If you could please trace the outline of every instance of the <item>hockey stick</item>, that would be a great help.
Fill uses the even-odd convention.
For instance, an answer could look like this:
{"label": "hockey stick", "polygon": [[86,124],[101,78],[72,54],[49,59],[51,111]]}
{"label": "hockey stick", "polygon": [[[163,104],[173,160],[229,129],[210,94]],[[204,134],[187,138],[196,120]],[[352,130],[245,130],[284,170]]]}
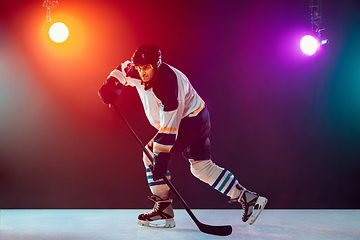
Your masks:
{"label": "hockey stick", "polygon": [[[231,234],[232,232],[232,227],[229,225],[217,226],[213,226],[201,223],[195,216],[190,209],[186,203],[175,188],[172,183],[168,180],[164,174],[162,175],[163,179],[172,191],[176,197],[198,227],[200,231],[209,234],[222,236],[226,236]],[[125,124],[127,128],[137,142],[138,144],[149,159],[153,159],[151,155],[147,149],[144,146],[141,141],[138,137],[125,118],[116,105],[111,105],[115,110],[117,112],[121,119]]]}

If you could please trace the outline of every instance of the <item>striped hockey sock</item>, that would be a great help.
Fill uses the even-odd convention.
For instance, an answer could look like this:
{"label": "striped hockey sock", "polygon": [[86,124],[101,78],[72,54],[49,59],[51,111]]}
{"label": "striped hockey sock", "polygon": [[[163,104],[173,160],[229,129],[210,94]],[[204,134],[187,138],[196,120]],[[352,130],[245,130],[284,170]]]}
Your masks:
{"label": "striped hockey sock", "polygon": [[[153,181],[152,175],[153,176],[151,171],[150,168],[146,168],[146,170],[147,180],[151,191],[153,195],[156,195],[165,200],[169,198],[169,188],[165,181],[161,179],[156,181]],[[169,170],[166,175],[167,179],[169,179],[170,182],[171,180],[171,174]]]}
{"label": "striped hockey sock", "polygon": [[231,172],[214,164],[211,160],[197,161],[190,159],[191,167],[191,171],[193,175],[202,181],[205,182],[218,191],[232,198],[238,198],[240,194],[240,190],[236,186],[240,184]]}

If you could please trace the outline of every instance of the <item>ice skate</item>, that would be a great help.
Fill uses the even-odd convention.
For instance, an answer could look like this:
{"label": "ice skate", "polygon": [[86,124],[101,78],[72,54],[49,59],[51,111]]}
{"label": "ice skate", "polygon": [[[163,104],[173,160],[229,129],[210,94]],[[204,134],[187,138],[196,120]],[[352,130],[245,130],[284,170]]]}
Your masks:
{"label": "ice skate", "polygon": [[150,212],[145,213],[138,216],[138,226],[143,227],[164,228],[171,228],[175,227],[174,214],[173,209],[171,203],[172,203],[172,199],[164,200],[159,197],[155,195],[154,195],[149,198],[149,199],[155,202],[155,204],[153,208]]}
{"label": "ice skate", "polygon": [[238,201],[241,205],[243,209],[243,212],[242,221],[247,223],[251,225],[252,224],[254,223],[264,208],[268,200],[264,197],[263,197],[256,193],[248,191],[248,190],[240,186],[236,186],[241,190],[240,196],[236,199],[233,199],[229,201],[232,202]]}

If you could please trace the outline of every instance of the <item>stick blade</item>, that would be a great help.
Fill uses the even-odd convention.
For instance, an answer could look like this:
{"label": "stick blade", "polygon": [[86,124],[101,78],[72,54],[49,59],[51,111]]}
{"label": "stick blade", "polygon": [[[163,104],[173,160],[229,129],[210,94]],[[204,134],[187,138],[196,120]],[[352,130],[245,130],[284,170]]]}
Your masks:
{"label": "stick blade", "polygon": [[227,236],[231,234],[232,232],[232,228],[230,225],[216,226],[207,225],[199,222],[197,225],[200,231],[205,233],[214,235],[223,236]]}

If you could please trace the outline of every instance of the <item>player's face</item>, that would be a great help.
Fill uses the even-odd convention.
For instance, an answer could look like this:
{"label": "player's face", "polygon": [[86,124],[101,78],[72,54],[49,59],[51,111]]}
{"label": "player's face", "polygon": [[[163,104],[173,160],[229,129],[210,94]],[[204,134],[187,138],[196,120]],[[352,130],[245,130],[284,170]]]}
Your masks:
{"label": "player's face", "polygon": [[146,64],[148,65],[136,66],[135,67],[135,68],[138,72],[143,82],[146,82],[151,81],[155,74],[155,70],[153,68],[151,64]]}

